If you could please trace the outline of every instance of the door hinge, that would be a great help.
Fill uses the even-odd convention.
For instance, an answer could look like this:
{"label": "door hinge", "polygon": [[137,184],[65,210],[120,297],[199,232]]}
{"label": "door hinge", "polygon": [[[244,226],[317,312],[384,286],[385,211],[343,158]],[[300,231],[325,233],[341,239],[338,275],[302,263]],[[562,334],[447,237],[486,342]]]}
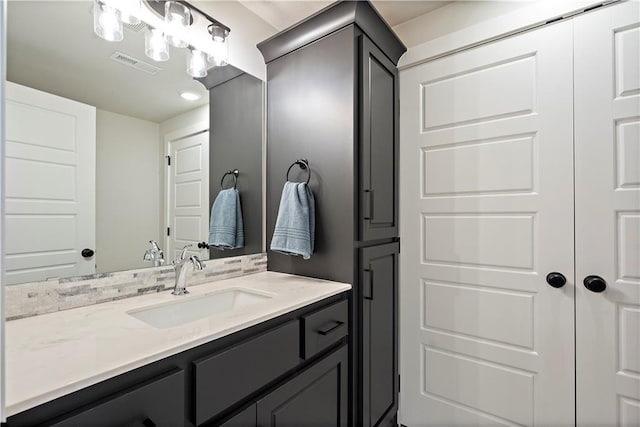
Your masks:
{"label": "door hinge", "polygon": [[401,381],[401,377],[402,376],[398,375],[398,394],[400,394],[400,387]]}
{"label": "door hinge", "polygon": [[167,227],[167,236],[170,236],[170,227]]}
{"label": "door hinge", "polygon": [[167,158],[168,166],[172,165],[171,164],[171,157],[172,156],[168,155],[165,157]]}

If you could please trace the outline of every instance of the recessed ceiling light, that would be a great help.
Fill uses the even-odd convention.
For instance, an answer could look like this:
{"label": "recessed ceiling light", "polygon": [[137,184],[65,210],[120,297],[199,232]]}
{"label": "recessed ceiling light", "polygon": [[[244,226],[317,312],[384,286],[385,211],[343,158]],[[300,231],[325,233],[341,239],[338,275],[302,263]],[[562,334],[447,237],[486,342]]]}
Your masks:
{"label": "recessed ceiling light", "polygon": [[201,95],[194,92],[188,91],[183,91],[178,94],[184,99],[190,101],[195,101],[200,99]]}

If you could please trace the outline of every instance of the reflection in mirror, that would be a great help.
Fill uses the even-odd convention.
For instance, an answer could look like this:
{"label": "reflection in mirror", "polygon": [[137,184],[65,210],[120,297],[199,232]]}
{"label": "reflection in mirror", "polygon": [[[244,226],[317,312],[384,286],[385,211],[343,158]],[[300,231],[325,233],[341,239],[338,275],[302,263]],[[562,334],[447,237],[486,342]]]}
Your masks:
{"label": "reflection in mirror", "polygon": [[[210,209],[223,173],[250,158],[252,163],[244,168],[257,168],[255,181],[248,182],[241,172],[238,182],[243,205],[250,208],[250,225],[245,215],[246,245],[243,249],[215,254],[221,256],[262,252],[262,82],[229,65],[211,69],[201,83],[186,74],[189,50],[170,47],[170,61],[156,62],[145,55],[145,24],[124,25],[122,42],[108,42],[98,37],[93,30],[92,1],[9,1],[8,6],[6,131],[6,285],[170,264],[182,246],[208,240]],[[227,120],[210,120],[210,98]],[[201,259],[208,259],[208,251],[194,250]],[[225,116],[229,105],[236,116]],[[150,253],[162,249],[162,259]],[[224,99],[214,98],[217,91]],[[247,114],[247,105],[255,109]],[[155,249],[149,241],[157,241]]]}

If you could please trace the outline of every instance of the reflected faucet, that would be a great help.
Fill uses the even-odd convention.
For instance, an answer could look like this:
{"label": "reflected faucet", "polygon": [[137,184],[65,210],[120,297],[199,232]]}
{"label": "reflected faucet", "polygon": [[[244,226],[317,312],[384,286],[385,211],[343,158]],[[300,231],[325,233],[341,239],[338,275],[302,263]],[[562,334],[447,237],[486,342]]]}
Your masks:
{"label": "reflected faucet", "polygon": [[159,247],[155,240],[150,240],[149,242],[151,245],[151,249],[146,250],[144,254],[143,261],[153,262],[153,267],[159,267],[164,261],[164,256],[163,252]]}
{"label": "reflected faucet", "polygon": [[194,255],[187,258],[186,254],[189,247],[193,245],[187,245],[182,250],[177,260],[173,261],[173,264],[175,272],[175,286],[172,295],[182,295],[190,293],[186,289],[186,266],[189,261],[193,266],[194,270],[203,270],[203,265],[197,256]]}

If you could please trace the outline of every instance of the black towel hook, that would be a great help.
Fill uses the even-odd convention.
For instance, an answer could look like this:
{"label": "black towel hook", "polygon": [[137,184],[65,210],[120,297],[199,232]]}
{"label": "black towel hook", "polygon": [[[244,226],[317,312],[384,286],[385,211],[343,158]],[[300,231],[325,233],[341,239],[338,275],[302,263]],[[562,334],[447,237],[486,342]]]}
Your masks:
{"label": "black towel hook", "polygon": [[287,171],[286,177],[286,181],[289,181],[289,174],[294,165],[298,165],[302,170],[306,170],[308,174],[306,184],[309,184],[311,175],[311,170],[310,165],[308,160],[304,158],[302,158],[297,160],[292,164],[291,164]]}
{"label": "black towel hook", "polygon": [[221,189],[223,188],[223,184],[224,180],[227,175],[233,175],[234,179],[234,184],[233,188],[236,189],[237,187],[237,178],[239,174],[239,170],[237,169],[233,169],[235,170],[230,170],[225,173],[222,178],[220,183]]}

